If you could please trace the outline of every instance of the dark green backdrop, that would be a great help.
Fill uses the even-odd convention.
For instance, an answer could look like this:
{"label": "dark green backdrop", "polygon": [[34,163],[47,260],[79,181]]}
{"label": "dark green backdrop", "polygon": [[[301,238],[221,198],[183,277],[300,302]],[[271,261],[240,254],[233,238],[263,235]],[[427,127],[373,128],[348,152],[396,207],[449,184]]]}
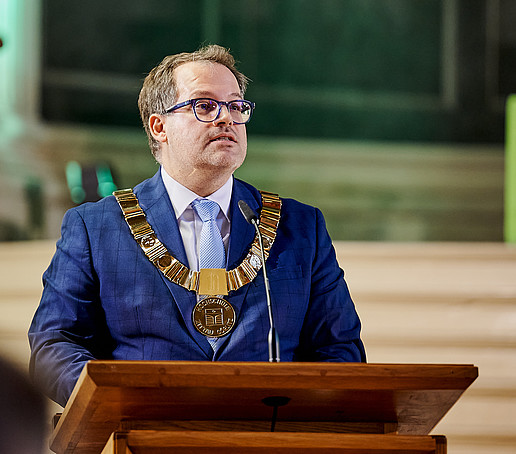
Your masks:
{"label": "dark green backdrop", "polygon": [[143,76],[167,54],[194,50],[202,43],[215,42],[230,48],[241,63],[239,68],[253,80],[246,96],[258,105],[249,133],[285,136],[303,136],[354,139],[473,142],[501,142],[503,138],[503,109],[505,96],[516,89],[516,41],[511,24],[516,12],[515,1],[503,0],[303,0],[43,0],[43,50],[42,115],[47,121],[111,125],[139,126],[136,99]]}

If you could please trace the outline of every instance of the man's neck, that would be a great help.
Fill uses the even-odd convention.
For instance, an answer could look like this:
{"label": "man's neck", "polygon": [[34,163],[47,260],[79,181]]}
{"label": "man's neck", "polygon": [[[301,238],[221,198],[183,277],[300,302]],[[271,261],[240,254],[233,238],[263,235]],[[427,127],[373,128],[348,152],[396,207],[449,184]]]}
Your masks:
{"label": "man's neck", "polygon": [[164,167],[162,167],[161,172],[162,178],[172,203],[177,217],[181,216],[186,207],[194,200],[199,197],[208,197],[218,203],[226,217],[229,219],[229,208],[232,191],[233,179],[231,175],[225,183],[218,189],[205,196],[201,196],[179,182],[167,173]]}
{"label": "man's neck", "polygon": [[224,179],[226,180],[216,181],[217,182],[211,181],[207,181],[201,182],[197,184],[190,182],[179,182],[190,190],[196,194],[201,197],[207,197],[209,196],[221,188],[226,182],[228,178]]}
{"label": "man's neck", "polygon": [[232,173],[226,173],[218,174],[215,178],[212,173],[208,176],[202,175],[198,172],[193,173],[185,177],[181,175],[172,173],[165,169],[169,176],[188,189],[201,197],[206,197],[212,194],[221,188],[228,180],[232,175]]}

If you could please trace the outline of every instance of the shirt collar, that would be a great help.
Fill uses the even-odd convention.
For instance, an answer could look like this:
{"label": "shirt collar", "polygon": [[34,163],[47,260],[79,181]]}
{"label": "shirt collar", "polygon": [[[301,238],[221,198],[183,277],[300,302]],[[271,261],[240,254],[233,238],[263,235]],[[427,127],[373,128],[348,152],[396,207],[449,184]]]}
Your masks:
{"label": "shirt collar", "polygon": [[[175,213],[176,219],[179,219],[190,205],[193,200],[200,198],[197,194],[185,187],[170,176],[162,166],[161,169],[161,176],[170,199]],[[225,184],[219,189],[212,194],[205,198],[212,200],[218,203],[222,212],[229,221],[229,209],[232,192],[233,182],[233,178],[232,174]]]}

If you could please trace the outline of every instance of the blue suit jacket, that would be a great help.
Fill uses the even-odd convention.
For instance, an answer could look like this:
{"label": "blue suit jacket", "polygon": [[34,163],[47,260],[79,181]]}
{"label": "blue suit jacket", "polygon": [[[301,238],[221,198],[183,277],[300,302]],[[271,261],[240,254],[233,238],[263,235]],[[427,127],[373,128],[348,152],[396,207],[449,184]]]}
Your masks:
{"label": "blue suit jacket", "polygon": [[[64,406],[84,365],[89,359],[267,361],[269,323],[262,271],[253,282],[229,294],[227,299],[236,310],[237,321],[232,333],[222,340],[215,356],[206,338],[193,327],[191,316],[197,295],[169,281],[149,261],[133,238],[114,197],[110,196],[96,203],[87,203],[68,211],[63,220],[62,235],[51,263],[43,277],[44,287],[41,301],[28,333],[32,351],[30,369],[35,380],[52,399]],[[337,260],[320,210],[289,199],[283,199],[282,215],[276,239],[266,263],[272,295],[274,317],[279,335],[282,361],[366,361],[360,336],[360,323]],[[172,206],[158,171],[154,177],[139,184],[135,192],[151,226],[172,255],[185,264],[187,260]],[[254,238],[255,229],[245,221],[236,204],[242,199],[256,212],[260,212],[261,200],[259,192],[250,185],[235,179],[230,210],[231,222],[228,269],[236,267],[245,257]]]}

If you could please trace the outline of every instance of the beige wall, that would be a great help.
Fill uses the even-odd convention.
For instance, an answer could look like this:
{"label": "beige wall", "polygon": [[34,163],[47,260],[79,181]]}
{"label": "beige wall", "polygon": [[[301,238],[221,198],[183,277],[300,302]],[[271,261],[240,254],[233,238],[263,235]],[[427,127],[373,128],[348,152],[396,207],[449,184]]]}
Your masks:
{"label": "beige wall", "polygon": [[[363,335],[370,363],[438,363],[473,364],[479,367],[479,377],[433,432],[448,435],[450,454],[497,454],[516,453],[516,250],[500,243],[336,243],[338,255],[363,323]],[[41,292],[41,274],[48,264],[55,248],[53,240],[40,242],[0,243],[0,349],[0,353],[26,368],[29,353],[26,332]]]}
{"label": "beige wall", "polygon": [[516,453],[516,249],[500,243],[337,243],[338,254],[364,325],[363,336],[370,362],[405,363],[446,363],[473,364],[479,367],[479,377],[433,432],[448,435],[449,454]]}

